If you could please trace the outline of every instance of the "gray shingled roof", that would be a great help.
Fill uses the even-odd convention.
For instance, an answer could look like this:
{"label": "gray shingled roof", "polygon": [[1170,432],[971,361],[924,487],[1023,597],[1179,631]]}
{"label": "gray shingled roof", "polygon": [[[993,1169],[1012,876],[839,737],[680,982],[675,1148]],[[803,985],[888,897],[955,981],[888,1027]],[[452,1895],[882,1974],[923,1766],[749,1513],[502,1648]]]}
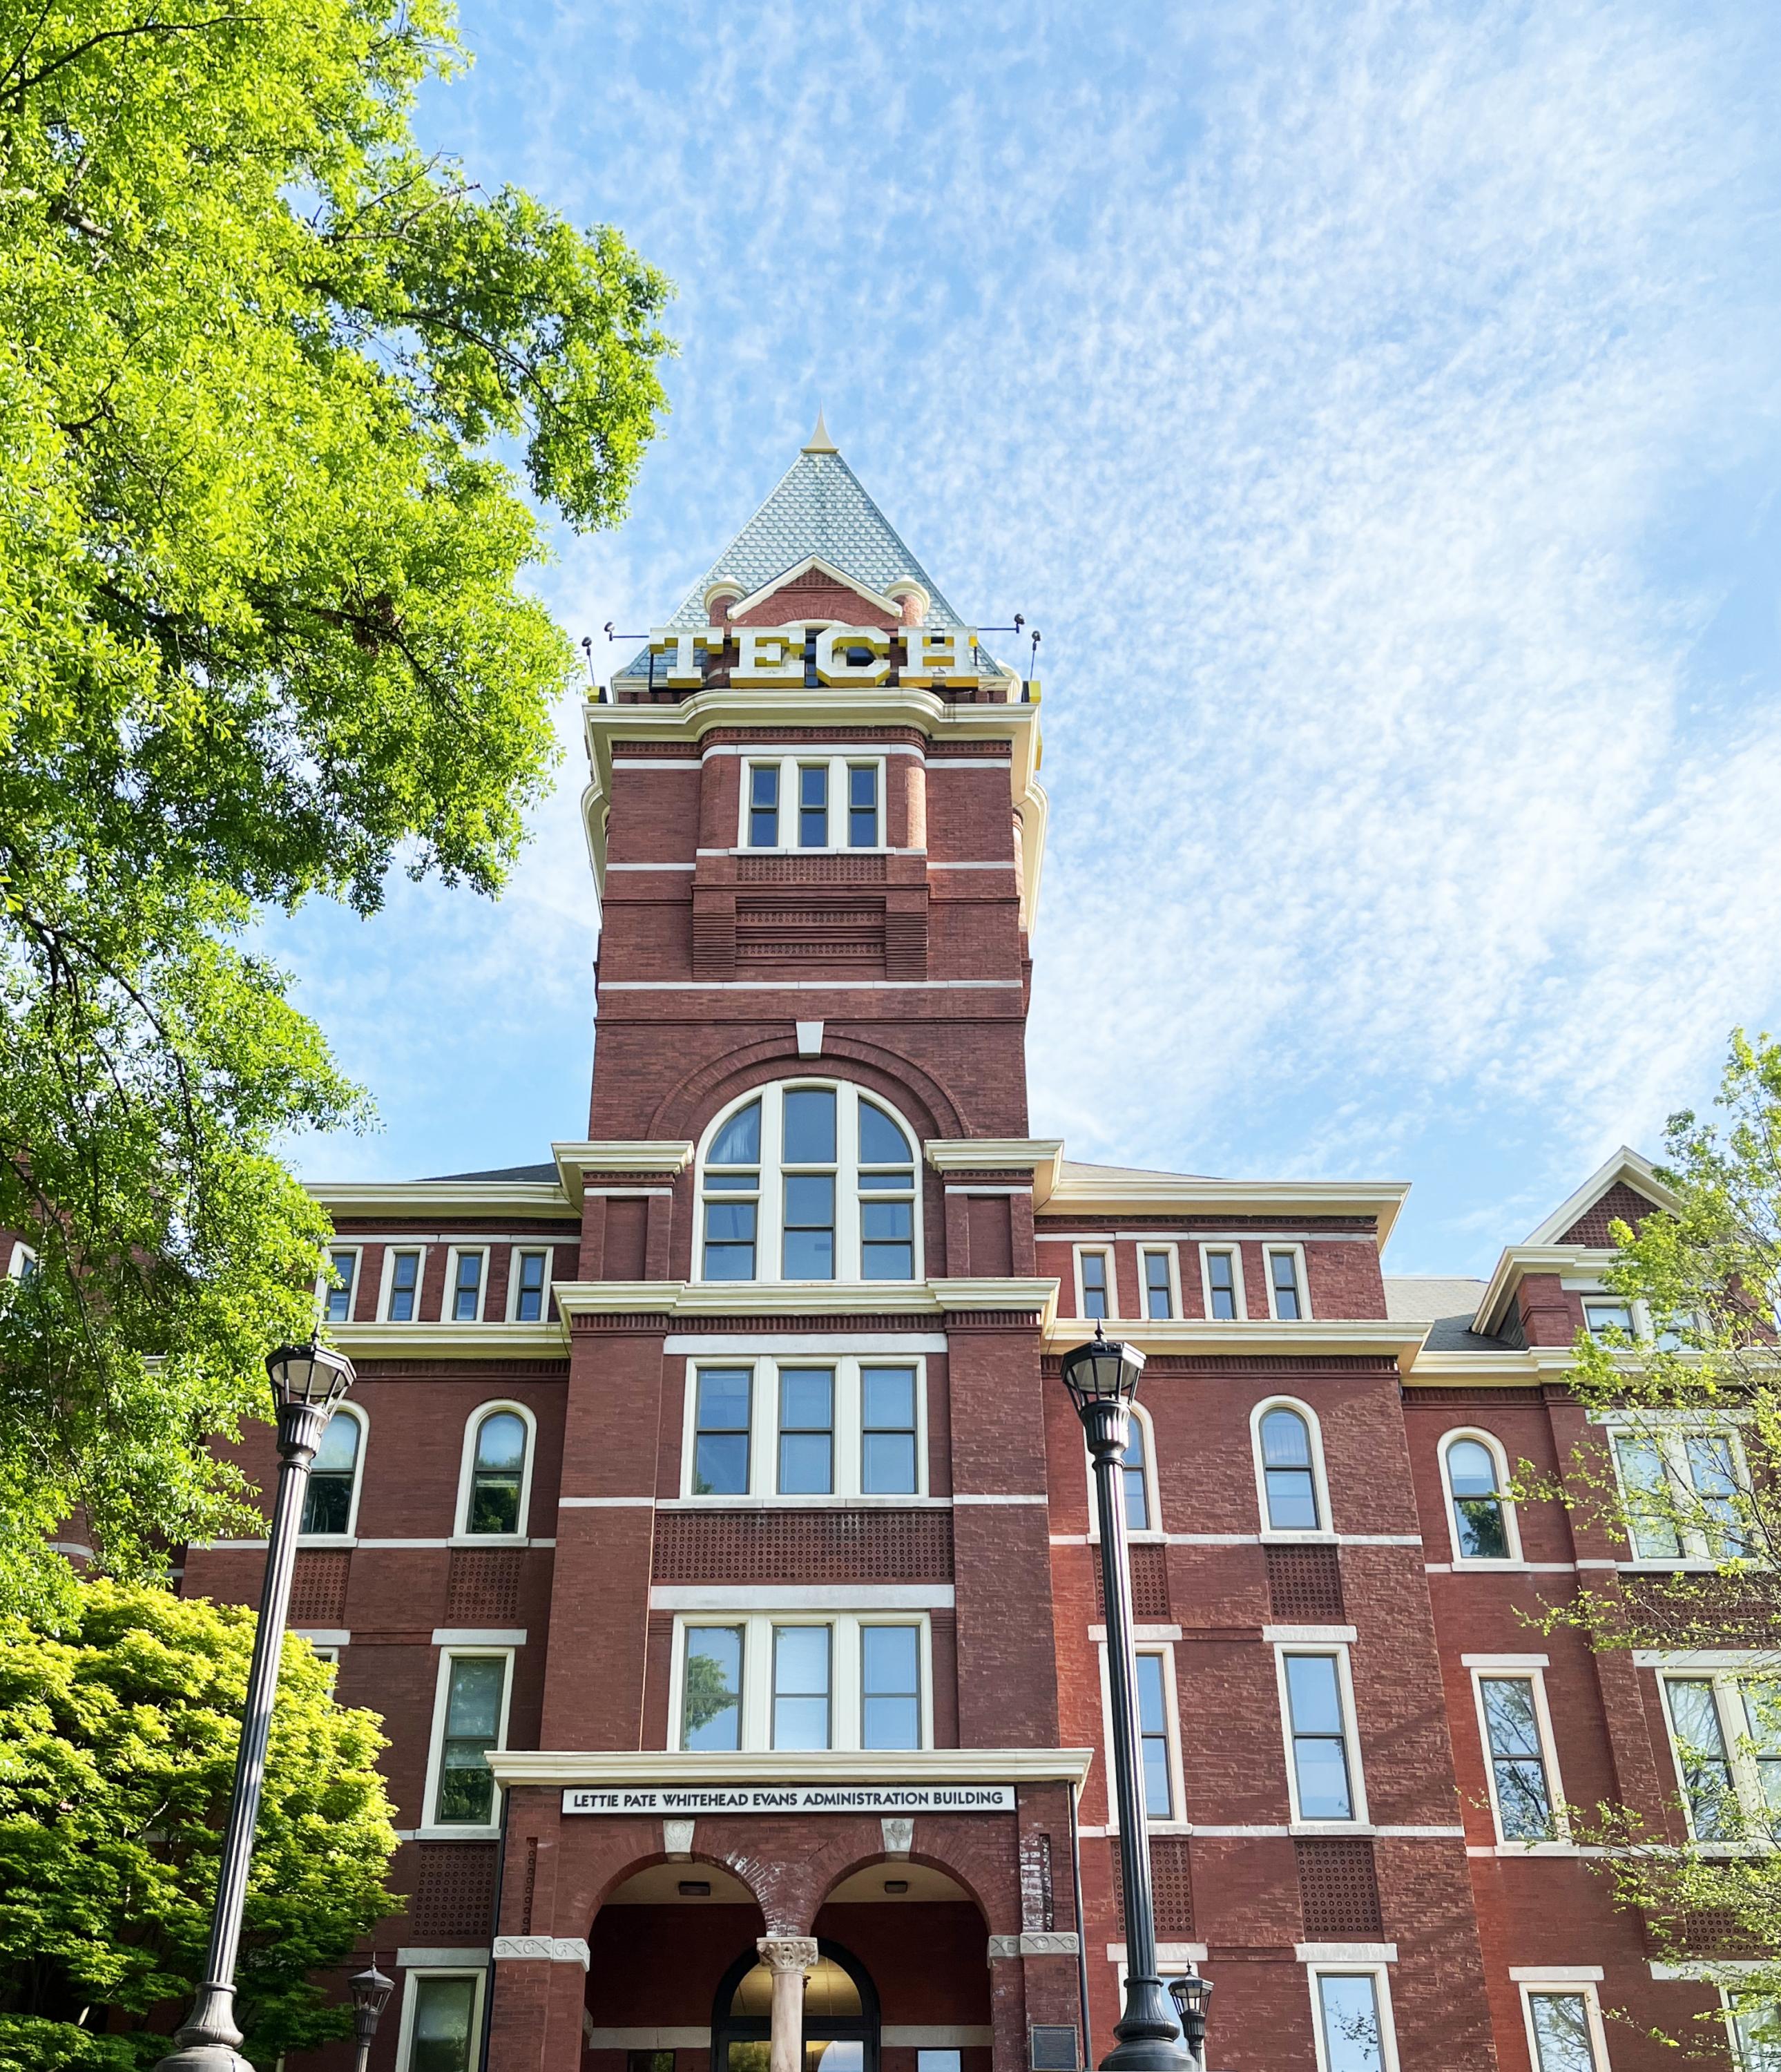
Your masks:
{"label": "gray shingled roof", "polygon": [[[919,582],[930,598],[927,623],[938,627],[958,627],[963,623],[837,451],[802,450],[780,482],[666,623],[674,629],[706,624],[705,593],[719,579],[734,581],[749,594],[814,554],[880,593],[899,578]],[[649,653],[646,648],[619,672],[625,676],[647,676]]]}
{"label": "gray shingled roof", "polygon": [[1065,1160],[1061,1161],[1063,1175],[1088,1181],[1101,1179],[1174,1180],[1205,1181],[1219,1177]]}
{"label": "gray shingled roof", "polygon": [[1430,1351],[1501,1350],[1508,1342],[1473,1332],[1470,1326],[1488,1283],[1472,1277],[1430,1276],[1386,1276],[1384,1283],[1388,1319],[1430,1325],[1425,1347]]}
{"label": "gray shingled roof", "polygon": [[437,1176],[428,1176],[419,1184],[438,1184],[445,1182],[556,1182],[560,1177],[556,1166],[552,1162]]}

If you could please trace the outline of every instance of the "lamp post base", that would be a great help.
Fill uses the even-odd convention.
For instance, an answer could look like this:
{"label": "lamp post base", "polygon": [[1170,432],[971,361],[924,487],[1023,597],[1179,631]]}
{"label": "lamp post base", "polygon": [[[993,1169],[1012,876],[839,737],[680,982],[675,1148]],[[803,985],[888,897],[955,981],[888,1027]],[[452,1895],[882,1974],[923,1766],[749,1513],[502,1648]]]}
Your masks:
{"label": "lamp post base", "polygon": [[254,2069],[238,2049],[242,2037],[233,2021],[233,1988],[207,1981],[199,1990],[190,2016],[174,2036],[177,2049],[158,2062],[154,2072],[254,2072]]}
{"label": "lamp post base", "polygon": [[1159,1979],[1127,1976],[1125,2010],[1113,2029],[1118,2042],[1101,2062],[1101,2072],[1198,2072],[1198,2061],[1185,2047],[1167,1992]]}

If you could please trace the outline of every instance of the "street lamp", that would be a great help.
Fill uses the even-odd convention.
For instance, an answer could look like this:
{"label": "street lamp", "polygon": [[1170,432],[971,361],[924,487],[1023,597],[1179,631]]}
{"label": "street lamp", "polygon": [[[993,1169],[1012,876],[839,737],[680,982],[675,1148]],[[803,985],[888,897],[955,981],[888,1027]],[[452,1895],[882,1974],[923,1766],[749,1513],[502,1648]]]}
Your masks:
{"label": "street lamp", "polygon": [[250,1666],[232,1800],[224,1834],[205,1971],[187,2021],[175,2034],[176,2050],[160,2061],[155,2072],[253,2072],[238,2048],[242,2037],[233,2020],[236,1963],[301,1519],[311,1465],[329,1416],[356,1379],[351,1361],[314,1342],[304,1347],[284,1346],[267,1356],[266,1366],[277,1406],[279,1473],[269,1528],[265,1582]]}
{"label": "street lamp", "polygon": [[1172,1979],[1168,1990],[1176,2005],[1184,2041],[1196,2066],[1203,2068],[1209,2000],[1213,1992],[1212,1982],[1195,1973]]}
{"label": "street lamp", "polygon": [[367,2072],[370,2052],[380,2017],[393,1989],[393,1981],[377,1967],[375,1953],[370,1967],[351,1978],[349,1986],[355,2008],[355,2028],[357,2041],[356,2072]]}
{"label": "street lamp", "polygon": [[1149,1844],[1145,1808],[1139,1786],[1141,1765],[1122,1459],[1129,1441],[1131,1406],[1145,1355],[1118,1342],[1107,1342],[1098,1322],[1094,1340],[1064,1356],[1061,1375],[1077,1408],[1093,1461],[1100,1527],[1100,1549],[1107,1636],[1114,1777],[1125,1906],[1127,1962],[1124,2012],[1113,2031],[1118,2041],[1102,2062],[1102,2072],[1198,2072],[1186,2049],[1157,1968]]}

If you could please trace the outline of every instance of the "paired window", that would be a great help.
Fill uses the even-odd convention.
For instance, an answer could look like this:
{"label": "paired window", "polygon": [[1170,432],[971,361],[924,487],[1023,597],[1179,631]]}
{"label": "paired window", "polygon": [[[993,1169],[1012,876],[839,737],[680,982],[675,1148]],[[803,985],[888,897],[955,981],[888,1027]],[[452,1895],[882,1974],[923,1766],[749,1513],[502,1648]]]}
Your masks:
{"label": "paired window", "polygon": [[1735,1558],[1746,1549],[1743,1522],[1747,1485],[1734,1433],[1729,1429],[1677,1426],[1617,1430],[1611,1437],[1633,1555],[1638,1560],[1723,1560]]}
{"label": "paired window", "polygon": [[1513,1506],[1507,1493],[1508,1481],[1505,1459],[1497,1442],[1487,1433],[1463,1433],[1448,1435],[1442,1442],[1441,1462],[1448,1497],[1454,1555],[1462,1563],[1517,1560],[1520,1553]]}
{"label": "paired window", "polygon": [[1205,1315],[1213,1321],[1237,1321],[1244,1315],[1241,1257],[1235,1248],[1204,1247],[1200,1255]]}
{"label": "paired window", "polygon": [[1395,2072],[1397,2062],[1387,1975],[1381,1967],[1352,1969],[1314,1967],[1311,1972],[1319,2072]]}
{"label": "paired window", "polygon": [[355,1303],[359,1254],[355,1248],[334,1248],[328,1253],[331,1278],[325,1291],[325,1316],[330,1325],[344,1324],[351,1321]]}
{"label": "paired window", "polygon": [[487,1753],[504,1747],[511,1677],[511,1650],[447,1651],[441,1658],[430,1795],[432,1823],[435,1827],[487,1828],[497,1818],[497,1790]]}
{"label": "paired window", "polygon": [[363,1412],[356,1405],[341,1404],[330,1413],[310,1472],[300,1529],[304,1535],[347,1536],[354,1531],[364,1433]]}
{"label": "paired window", "polygon": [[1582,1305],[1586,1331],[1599,1343],[1618,1344],[1623,1340],[1639,1344],[1655,1344],[1661,1350],[1677,1350],[1700,1340],[1704,1322],[1697,1314],[1685,1314],[1668,1317],[1654,1316],[1647,1302],[1612,1295],[1585,1297]]}
{"label": "paired window", "polygon": [[417,1250],[396,1250],[388,1255],[385,1316],[388,1322],[411,1322],[417,1318],[423,1253]]}
{"label": "paired window", "polygon": [[690,1496],[914,1496],[924,1484],[923,1364],[918,1360],[865,1361],[852,1357],[823,1362],[760,1361],[695,1366],[691,1373],[689,1441],[683,1493]]}
{"label": "paired window", "polygon": [[1723,1671],[1664,1676],[1662,1679],[1672,1742],[1692,1833],[1701,1841],[1781,1841],[1781,1679]]}
{"label": "paired window", "polygon": [[917,1260],[916,1161],[911,1134],[887,1108],[846,1084],[775,1084],[748,1100],[715,1125],[701,1163],[701,1277],[707,1281],[909,1281],[915,1277]]}
{"label": "paired window", "polygon": [[1303,1248],[1295,1246],[1266,1248],[1264,1254],[1268,1280],[1270,1315],[1277,1321],[1299,1321],[1309,1318],[1311,1312],[1306,1281]]}
{"label": "paired window", "polygon": [[485,1971],[436,1970],[429,1968],[409,1971],[404,2020],[404,2047],[400,2059],[404,2072],[473,2072],[478,2061]]}
{"label": "paired window", "polygon": [[1607,2060],[1594,1984],[1524,1984],[1522,1989],[1530,2055],[1535,2072],[1607,2072]]}
{"label": "paired window", "polygon": [[1278,1659],[1294,1820],[1304,1823],[1347,1823],[1364,1818],[1345,1654],[1336,1650],[1300,1651],[1282,1649]]}
{"label": "paired window", "polygon": [[884,764],[880,760],[821,755],[750,759],[745,767],[742,845],[751,849],[790,850],[872,849],[884,847]]}
{"label": "paired window", "polygon": [[1154,1321],[1172,1320],[1176,1316],[1178,1306],[1175,1289],[1175,1256],[1172,1248],[1141,1248],[1139,1254],[1146,1318]]}
{"label": "paired window", "polygon": [[1478,1708],[1488,1771],[1491,1800],[1499,1841],[1530,1844],[1565,1839],[1564,1818],[1543,1684],[1537,1671],[1474,1670]]}
{"label": "paired window", "polygon": [[472,1418],[466,1437],[457,1530],[461,1536],[517,1538],[525,1534],[535,1429],[530,1412],[518,1404],[484,1405]]}
{"label": "paired window", "polygon": [[1323,1532],[1328,1529],[1319,1443],[1309,1412],[1302,1406],[1279,1402],[1259,1407],[1254,1422],[1258,1474],[1265,1527],[1270,1532]]}
{"label": "paired window", "polygon": [[738,1620],[682,1622],[678,1701],[680,1748],[690,1750],[872,1749],[909,1749],[929,1746],[927,1632],[925,1621],[846,1616],[825,1621],[757,1615]]}

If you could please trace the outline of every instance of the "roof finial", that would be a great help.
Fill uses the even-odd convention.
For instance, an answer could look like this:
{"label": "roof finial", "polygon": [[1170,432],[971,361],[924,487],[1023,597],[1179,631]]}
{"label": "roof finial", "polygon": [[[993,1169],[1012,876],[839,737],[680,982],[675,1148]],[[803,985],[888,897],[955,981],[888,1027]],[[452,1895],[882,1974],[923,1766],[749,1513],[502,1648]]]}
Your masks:
{"label": "roof finial", "polygon": [[820,405],[815,428],[802,450],[806,453],[838,453],[839,450],[827,434]]}

